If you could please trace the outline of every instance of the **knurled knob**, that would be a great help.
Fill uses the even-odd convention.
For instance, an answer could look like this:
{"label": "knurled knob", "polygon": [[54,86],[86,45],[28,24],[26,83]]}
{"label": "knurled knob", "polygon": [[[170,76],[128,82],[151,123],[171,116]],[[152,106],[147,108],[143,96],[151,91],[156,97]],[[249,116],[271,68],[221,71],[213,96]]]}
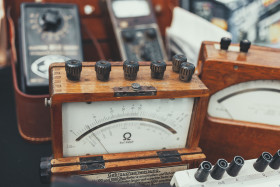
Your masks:
{"label": "knurled knob", "polygon": [[220,49],[224,50],[228,50],[228,48],[231,42],[231,39],[227,37],[223,37],[222,39],[221,37],[220,45]]}
{"label": "knurled knob", "polygon": [[96,74],[97,79],[101,81],[108,81],[111,69],[111,63],[107,61],[103,60],[96,62],[95,68]]}
{"label": "knurled knob", "polygon": [[240,41],[240,52],[242,52],[247,53],[251,45],[251,42],[248,40],[244,40]]}
{"label": "knurled knob", "polygon": [[123,63],[124,76],[126,80],[135,80],[137,76],[137,74],[139,70],[139,63],[137,61],[127,60]]}
{"label": "knurled knob", "polygon": [[174,55],[172,58],[172,70],[175,72],[179,72],[181,65],[183,62],[187,62],[187,57],[184,55]]}
{"label": "knurled knob", "polygon": [[163,79],[164,73],[166,69],[166,64],[165,62],[160,60],[155,60],[157,61],[152,61],[150,65],[151,73],[151,77],[155,79]]}
{"label": "knurled knob", "polygon": [[191,81],[193,75],[195,71],[195,66],[191,63],[187,62],[183,62],[185,63],[182,63],[179,71],[179,79],[184,82],[188,82]]}
{"label": "knurled knob", "polygon": [[69,60],[65,62],[65,69],[68,80],[74,81],[78,81],[80,80],[80,76],[82,69],[82,63],[81,61],[72,59],[73,60]]}

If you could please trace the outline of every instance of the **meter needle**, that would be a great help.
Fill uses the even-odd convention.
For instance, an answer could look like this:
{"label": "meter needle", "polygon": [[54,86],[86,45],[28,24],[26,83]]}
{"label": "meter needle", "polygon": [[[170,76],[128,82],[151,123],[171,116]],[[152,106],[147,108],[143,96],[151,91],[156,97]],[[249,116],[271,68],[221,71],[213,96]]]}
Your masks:
{"label": "meter needle", "polygon": [[99,138],[93,133],[92,134],[98,141],[107,153],[109,153],[107,149],[105,147],[101,142]]}

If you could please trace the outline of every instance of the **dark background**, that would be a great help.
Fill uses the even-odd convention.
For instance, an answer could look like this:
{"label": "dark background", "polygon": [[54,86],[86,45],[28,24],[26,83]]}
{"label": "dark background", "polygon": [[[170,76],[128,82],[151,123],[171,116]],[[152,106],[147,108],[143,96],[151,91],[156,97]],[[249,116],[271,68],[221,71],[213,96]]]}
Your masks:
{"label": "dark background", "polygon": [[0,128],[0,158],[1,162],[0,177],[0,187],[17,186],[49,186],[40,182],[39,168],[40,164],[40,158],[43,157],[49,156],[52,154],[51,147],[51,143],[38,144],[30,143],[22,139],[18,131],[15,104],[13,87],[11,69],[9,66],[8,68],[0,69]]}

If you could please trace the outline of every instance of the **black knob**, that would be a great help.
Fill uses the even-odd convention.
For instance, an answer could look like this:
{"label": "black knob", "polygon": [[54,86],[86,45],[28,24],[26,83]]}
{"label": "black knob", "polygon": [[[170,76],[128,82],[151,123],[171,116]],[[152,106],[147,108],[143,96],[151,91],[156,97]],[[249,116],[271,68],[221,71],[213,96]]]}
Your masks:
{"label": "black knob", "polygon": [[193,75],[195,70],[195,66],[191,63],[187,62],[183,62],[185,63],[182,63],[179,71],[179,79],[184,82],[188,82],[191,81]]}
{"label": "black knob", "polygon": [[251,42],[248,40],[244,40],[240,41],[240,52],[243,52],[247,53],[251,45]]}
{"label": "black knob", "polygon": [[271,154],[267,152],[263,152],[261,155],[256,161],[253,165],[256,170],[260,172],[263,172],[271,161],[272,160],[272,156]]}
{"label": "black knob", "polygon": [[231,39],[227,37],[223,37],[222,39],[221,37],[220,45],[220,49],[224,50],[228,50],[228,48],[231,42]]}
{"label": "black knob", "polygon": [[244,164],[244,159],[240,156],[235,156],[231,163],[230,162],[229,166],[226,171],[227,171],[228,174],[233,177],[236,177],[243,166]]}
{"label": "black knob", "polygon": [[81,61],[72,59],[73,60],[69,60],[65,62],[65,68],[66,74],[68,79],[72,81],[78,81],[80,80],[80,76],[82,69],[82,63]]}
{"label": "black knob", "polygon": [[148,61],[152,60],[151,54],[151,50],[149,46],[150,45],[146,45],[142,47],[141,50],[141,59],[145,60],[143,61]]}
{"label": "black knob", "polygon": [[124,41],[131,42],[134,38],[135,33],[132,31],[126,30],[128,31],[123,31],[122,33],[122,37],[126,40]]}
{"label": "black knob", "polygon": [[111,69],[111,63],[107,61],[103,60],[96,62],[95,68],[96,74],[97,79],[101,81],[107,81],[109,78],[110,73]]}
{"label": "black knob", "polygon": [[146,35],[150,38],[152,39],[156,38],[157,34],[155,29],[149,29],[146,31]]}
{"label": "black knob", "polygon": [[139,70],[139,63],[137,61],[125,60],[123,64],[124,76],[126,80],[135,80],[137,76],[137,74]]}
{"label": "black knob", "polygon": [[164,73],[166,69],[166,63],[164,61],[158,60],[156,61],[152,61],[150,66],[151,72],[151,77],[157,79],[163,79]]}
{"label": "black knob", "polygon": [[51,177],[51,167],[52,167],[51,163],[52,157],[43,157],[41,158],[40,167],[40,179],[41,183],[46,184],[50,183]]}
{"label": "black knob", "polygon": [[212,179],[213,178],[217,180],[220,180],[224,174],[228,166],[228,164],[226,160],[224,159],[219,159],[213,168],[211,172]]}
{"label": "black knob", "polygon": [[172,70],[175,72],[179,72],[181,65],[183,62],[187,62],[187,57],[184,55],[174,55],[172,58]]}
{"label": "black knob", "polygon": [[209,175],[212,168],[212,164],[211,163],[207,161],[203,161],[200,165],[195,174],[195,179],[200,182],[205,182],[207,179]]}
{"label": "black knob", "polygon": [[58,11],[49,9],[39,18],[39,24],[43,29],[45,31],[57,31],[61,25],[62,19]]}
{"label": "black knob", "polygon": [[273,157],[273,158],[269,165],[270,165],[271,168],[275,169],[279,169],[280,167],[280,148],[275,154]]}

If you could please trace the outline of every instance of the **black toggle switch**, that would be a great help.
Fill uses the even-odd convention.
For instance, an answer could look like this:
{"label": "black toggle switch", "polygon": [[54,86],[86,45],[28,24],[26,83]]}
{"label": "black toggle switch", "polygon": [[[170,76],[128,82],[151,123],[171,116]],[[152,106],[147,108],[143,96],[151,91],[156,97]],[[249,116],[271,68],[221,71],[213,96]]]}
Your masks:
{"label": "black toggle switch", "polygon": [[73,60],[69,60],[65,62],[65,68],[66,74],[68,79],[72,81],[78,81],[80,80],[80,76],[82,69],[82,63],[81,61],[72,59]]}
{"label": "black toggle switch", "polygon": [[244,40],[240,41],[240,52],[242,52],[247,53],[251,45],[251,42],[248,40]]}
{"label": "black toggle switch", "polygon": [[126,80],[135,80],[137,76],[137,74],[139,70],[139,63],[137,61],[133,61],[126,60],[123,64],[124,76]]}
{"label": "black toggle switch", "polygon": [[220,45],[220,49],[223,50],[228,50],[228,48],[231,42],[231,39],[227,37],[223,37],[222,39],[221,37]]}
{"label": "black toggle switch", "polygon": [[253,165],[256,170],[260,172],[263,172],[271,161],[272,161],[272,156],[271,154],[267,152],[263,152],[261,155],[256,161]]}
{"label": "black toggle switch", "polygon": [[207,161],[203,161],[200,165],[195,174],[195,176],[194,174],[196,180],[200,182],[205,182],[207,179],[209,175],[212,168],[212,164],[211,163]]}
{"label": "black toggle switch", "polygon": [[217,179],[215,180],[220,180],[223,176],[228,166],[228,162],[224,159],[219,159],[213,168],[210,174],[211,174],[212,178]]}
{"label": "black toggle switch", "polygon": [[108,81],[111,69],[111,63],[107,61],[103,60],[96,62],[95,68],[96,74],[97,79],[101,81]]}
{"label": "black toggle switch", "polygon": [[195,71],[195,66],[191,63],[187,62],[183,62],[185,63],[182,63],[179,71],[179,79],[184,82],[190,82]]}
{"label": "black toggle switch", "polygon": [[272,159],[272,160],[269,164],[269,165],[271,168],[276,170],[280,168],[280,148],[275,154]]}
{"label": "black toggle switch", "polygon": [[164,73],[166,69],[166,63],[164,61],[158,60],[156,61],[152,61],[150,65],[151,73],[151,77],[155,79],[163,79]]}
{"label": "black toggle switch", "polygon": [[174,55],[172,58],[172,70],[175,72],[179,72],[181,65],[183,62],[187,62],[187,57],[184,55],[176,54],[178,55]]}
{"label": "black toggle switch", "polygon": [[228,174],[229,175],[233,177],[236,177],[240,171],[244,164],[244,159],[240,156],[235,156],[231,163],[230,163],[228,168],[226,170]]}

